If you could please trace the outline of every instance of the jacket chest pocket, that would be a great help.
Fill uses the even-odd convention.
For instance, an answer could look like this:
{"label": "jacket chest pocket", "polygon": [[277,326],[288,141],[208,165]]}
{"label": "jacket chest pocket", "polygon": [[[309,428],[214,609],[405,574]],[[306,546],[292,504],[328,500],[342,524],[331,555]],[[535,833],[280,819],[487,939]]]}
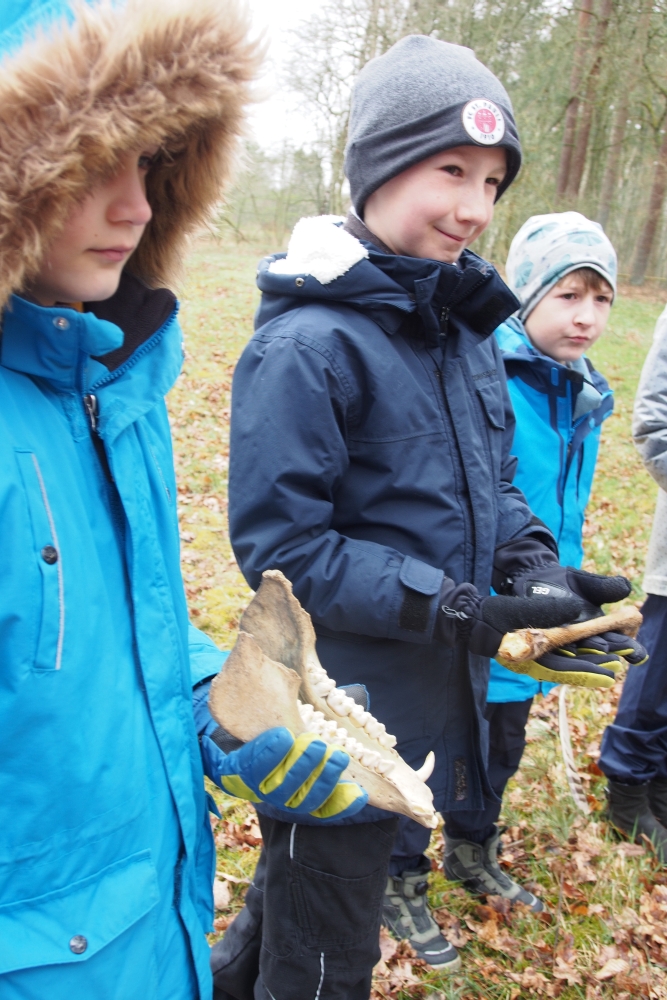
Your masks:
{"label": "jacket chest pocket", "polygon": [[506,426],[504,401],[502,392],[499,381],[495,381],[476,386],[478,395],[481,401],[483,410],[485,414],[488,424],[494,429],[504,431]]}
{"label": "jacket chest pocket", "polygon": [[[41,583],[41,603],[37,624],[37,639],[33,667],[42,670],[57,670],[61,668],[65,623],[64,584],[61,553],[53,513],[40,467],[36,456],[33,452],[17,450],[15,453],[26,498],[33,544],[33,557],[36,561]],[[36,603],[40,603],[36,594]]]}

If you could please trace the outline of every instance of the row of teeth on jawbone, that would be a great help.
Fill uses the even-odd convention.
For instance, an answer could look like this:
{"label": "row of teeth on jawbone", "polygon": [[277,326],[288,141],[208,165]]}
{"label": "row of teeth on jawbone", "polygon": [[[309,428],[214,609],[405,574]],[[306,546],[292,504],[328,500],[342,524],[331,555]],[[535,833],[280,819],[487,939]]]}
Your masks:
{"label": "row of teeth on jawbone", "polygon": [[[328,720],[322,712],[316,710],[308,703],[303,703],[298,700],[297,705],[303,723],[308,731],[323,737],[326,741],[342,747],[350,756],[355,758],[363,765],[385,776],[395,769],[396,764],[392,761],[387,760],[377,751],[370,749],[352,736],[345,728],[337,726],[335,720]],[[381,725],[369,713],[365,713],[377,726]],[[342,695],[358,707],[353,700]],[[364,727],[368,733],[368,723]],[[393,737],[388,737],[391,739],[396,742]]]}
{"label": "row of teeth on jawbone", "polygon": [[[364,730],[367,735],[378,742],[383,748],[392,749],[398,742],[395,737],[387,732],[385,726],[366,711],[341,689],[336,687],[335,681],[331,679],[321,665],[309,663],[308,668],[309,679],[315,693],[324,700],[335,714],[341,717],[347,716],[353,724]],[[304,704],[299,701],[298,706],[302,720],[309,730],[340,746],[363,765],[385,776],[389,775],[396,766],[394,762],[385,758],[377,751],[370,749],[358,740],[344,728],[337,726],[335,720],[327,719],[322,712],[316,710],[308,703]]]}
{"label": "row of teeth on jawbone", "polygon": [[324,668],[320,665],[308,664],[309,678],[317,695],[326,700],[333,712],[339,716],[349,716],[351,721],[384,747],[390,749],[396,745],[397,741],[395,737],[387,732],[385,726],[366,711],[341,689],[336,687],[335,681],[329,677]]}

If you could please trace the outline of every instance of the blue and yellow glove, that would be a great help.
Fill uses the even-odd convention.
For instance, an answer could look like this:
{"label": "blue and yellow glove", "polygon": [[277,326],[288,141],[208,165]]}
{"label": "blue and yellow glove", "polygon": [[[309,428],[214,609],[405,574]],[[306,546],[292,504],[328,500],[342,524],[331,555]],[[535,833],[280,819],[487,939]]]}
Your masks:
{"label": "blue and yellow glove", "polygon": [[200,740],[204,770],[208,777],[230,794],[256,803],[264,802],[294,814],[295,818],[308,815],[322,823],[337,823],[354,815],[366,805],[369,794],[354,782],[339,779],[349,762],[349,755],[341,748],[328,744],[315,734],[303,734],[296,737],[285,727],[272,728],[245,744],[232,737],[212,718],[208,709],[209,682],[195,688],[193,699],[195,721]]}
{"label": "blue and yellow glove", "polygon": [[303,734],[295,738],[288,728],[276,727],[265,732],[226,757],[218,781],[221,787],[230,794],[257,803],[262,801],[289,812],[294,812],[295,816],[306,814],[323,822],[338,822],[357,813],[368,802],[368,793],[354,782],[339,780],[349,761],[349,756],[343,749],[328,744],[314,734]]}

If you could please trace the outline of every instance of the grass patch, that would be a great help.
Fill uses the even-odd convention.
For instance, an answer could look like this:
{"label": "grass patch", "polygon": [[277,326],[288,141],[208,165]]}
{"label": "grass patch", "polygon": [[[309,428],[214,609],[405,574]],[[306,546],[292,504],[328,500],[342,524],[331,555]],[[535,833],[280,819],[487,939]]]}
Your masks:
{"label": "grass patch", "polygon": [[[544,920],[523,912],[509,912],[497,901],[476,901],[442,875],[442,834],[434,834],[431,847],[433,871],[430,900],[451,940],[462,948],[463,972],[448,980],[425,969],[385,938],[374,996],[400,998],[440,995],[455,1000],[516,1000],[520,997],[558,997],[569,1000],[599,997],[667,997],[667,878],[648,851],[617,841],[601,817],[604,781],[596,765],[601,733],[614,713],[621,682],[607,692],[569,690],[568,698],[574,749],[592,810],[588,818],[577,812],[569,794],[558,746],[556,693],[535,703],[529,726],[529,742],[519,775],[509,786],[504,811],[503,862],[550,906]],[[227,481],[231,379],[236,361],[250,335],[258,297],[254,280],[257,261],[267,249],[251,244],[201,243],[192,254],[182,298],[182,318],[186,341],[186,363],[169,400],[179,487],[179,510],[184,577],[192,619],[224,648],[231,648],[240,615],[251,595],[232,555],[227,533]],[[620,294],[607,332],[590,355],[616,391],[616,411],[603,427],[601,454],[585,529],[585,569],[628,575],[634,584],[633,600],[641,599],[641,579],[657,488],[645,471],[631,440],[632,405],[638,378],[662,303],[646,294]],[[259,853],[258,830],[252,809],[211,787],[223,816],[214,822],[220,874],[222,906],[216,916],[216,936],[222,934],[239,908]]]}

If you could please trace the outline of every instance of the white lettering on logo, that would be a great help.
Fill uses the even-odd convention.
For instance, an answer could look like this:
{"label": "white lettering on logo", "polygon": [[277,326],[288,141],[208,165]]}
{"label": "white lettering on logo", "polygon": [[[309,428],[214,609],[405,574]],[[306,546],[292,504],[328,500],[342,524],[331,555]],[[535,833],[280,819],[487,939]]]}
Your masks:
{"label": "white lettering on logo", "polygon": [[494,145],[502,140],[505,130],[505,123],[503,114],[499,107],[492,102],[485,99],[475,99],[467,103],[462,111],[462,123],[469,136],[480,145]]}
{"label": "white lettering on logo", "polygon": [[533,586],[531,589],[533,594],[539,594],[548,595],[550,592],[550,588],[548,587]]}

